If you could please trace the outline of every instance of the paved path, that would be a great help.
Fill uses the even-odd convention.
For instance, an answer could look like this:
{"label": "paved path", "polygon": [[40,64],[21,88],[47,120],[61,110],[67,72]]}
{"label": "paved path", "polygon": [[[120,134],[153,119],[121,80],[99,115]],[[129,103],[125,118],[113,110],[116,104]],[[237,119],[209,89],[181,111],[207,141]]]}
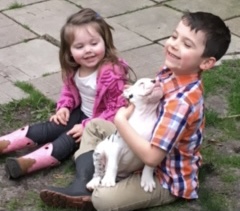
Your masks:
{"label": "paved path", "polygon": [[[17,81],[25,81],[32,84],[40,91],[49,98],[56,101],[59,95],[61,84],[60,66],[58,61],[59,39],[60,29],[69,15],[85,7],[90,7],[97,11],[102,16],[115,28],[114,37],[115,43],[122,57],[126,59],[133,68],[139,77],[148,76],[154,76],[162,62],[164,40],[169,36],[181,17],[183,11],[187,10],[194,11],[200,10],[214,13],[222,17],[230,28],[232,35],[232,43],[224,59],[240,58],[240,0],[196,0],[192,1],[186,0],[134,0],[29,0],[0,0],[0,94],[0,104],[8,103],[14,99],[19,99],[27,97],[27,94],[13,84]],[[21,6],[14,9],[10,9],[17,5],[16,2]]]}

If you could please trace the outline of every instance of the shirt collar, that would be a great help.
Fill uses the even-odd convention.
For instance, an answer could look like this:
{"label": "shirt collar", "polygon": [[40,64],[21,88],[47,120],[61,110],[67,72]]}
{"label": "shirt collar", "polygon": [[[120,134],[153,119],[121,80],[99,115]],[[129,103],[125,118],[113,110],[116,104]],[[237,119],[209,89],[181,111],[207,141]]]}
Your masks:
{"label": "shirt collar", "polygon": [[159,81],[160,80],[170,77],[169,76],[173,77],[171,78],[175,80],[179,83],[178,84],[182,86],[182,85],[186,85],[194,82],[200,79],[201,78],[200,73],[196,73],[185,75],[175,75],[168,67],[164,66],[160,71],[157,76],[159,77]]}
{"label": "shirt collar", "polygon": [[200,80],[200,78],[201,78],[199,73],[195,73],[187,75],[175,75],[170,69],[165,66],[160,70],[160,71],[157,76],[160,82],[167,83],[169,84],[169,82],[173,85],[169,86],[168,84],[165,88],[167,88],[167,93],[170,92],[171,92],[180,88],[191,84],[196,82]]}

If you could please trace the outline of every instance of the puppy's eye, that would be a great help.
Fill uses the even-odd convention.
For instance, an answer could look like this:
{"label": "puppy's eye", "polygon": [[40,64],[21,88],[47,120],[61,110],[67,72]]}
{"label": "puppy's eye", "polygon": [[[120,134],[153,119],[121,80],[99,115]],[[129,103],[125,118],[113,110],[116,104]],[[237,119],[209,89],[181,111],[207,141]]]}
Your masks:
{"label": "puppy's eye", "polygon": [[156,80],[154,79],[150,81],[153,83],[156,83]]}
{"label": "puppy's eye", "polygon": [[129,99],[133,98],[133,94],[131,94],[128,96],[128,100]]}

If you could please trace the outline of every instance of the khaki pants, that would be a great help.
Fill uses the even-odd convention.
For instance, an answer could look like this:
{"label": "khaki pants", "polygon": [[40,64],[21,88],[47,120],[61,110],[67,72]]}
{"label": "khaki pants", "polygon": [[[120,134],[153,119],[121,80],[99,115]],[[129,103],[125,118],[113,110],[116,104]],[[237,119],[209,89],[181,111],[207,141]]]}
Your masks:
{"label": "khaki pants", "polygon": [[74,157],[75,161],[76,160],[78,156],[86,152],[90,151],[95,150],[96,147],[98,143],[105,139],[108,136],[112,134],[116,131],[116,128],[114,124],[109,121],[104,120],[100,119],[94,119],[88,123],[83,132],[81,140],[79,149],[75,152]]}
{"label": "khaki pants", "polygon": [[[151,193],[147,193],[141,188],[140,183],[141,178],[139,174],[132,174],[131,176],[118,182],[115,187],[108,188],[100,187],[94,190],[92,197],[92,202],[94,206],[97,211],[129,211],[137,209],[147,208],[166,204],[170,203],[176,200],[177,198],[170,194],[170,192],[162,187],[157,179],[155,177],[156,185],[156,189]],[[103,120],[99,119],[95,119],[89,122],[84,130],[81,141],[80,148],[75,154],[75,159],[81,154],[95,149],[96,145],[101,141],[107,136],[115,132],[116,129],[113,123]]]}

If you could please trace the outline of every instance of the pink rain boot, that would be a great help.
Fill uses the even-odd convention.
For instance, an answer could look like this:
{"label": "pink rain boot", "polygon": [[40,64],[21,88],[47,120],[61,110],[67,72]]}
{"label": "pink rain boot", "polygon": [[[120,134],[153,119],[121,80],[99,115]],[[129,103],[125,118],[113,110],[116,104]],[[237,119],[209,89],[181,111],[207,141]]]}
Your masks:
{"label": "pink rain boot", "polygon": [[26,126],[11,133],[4,136],[0,137],[0,154],[3,154],[11,152],[28,147],[36,145],[32,140],[26,137],[26,135],[28,131],[29,126]]}
{"label": "pink rain boot", "polygon": [[53,146],[51,143],[47,143],[49,144],[46,144],[40,148],[24,156],[18,158],[14,158],[10,157],[6,159],[5,169],[10,178],[18,178],[26,174],[42,169],[49,167],[55,166],[61,163],[58,160],[51,156],[53,150]]}

